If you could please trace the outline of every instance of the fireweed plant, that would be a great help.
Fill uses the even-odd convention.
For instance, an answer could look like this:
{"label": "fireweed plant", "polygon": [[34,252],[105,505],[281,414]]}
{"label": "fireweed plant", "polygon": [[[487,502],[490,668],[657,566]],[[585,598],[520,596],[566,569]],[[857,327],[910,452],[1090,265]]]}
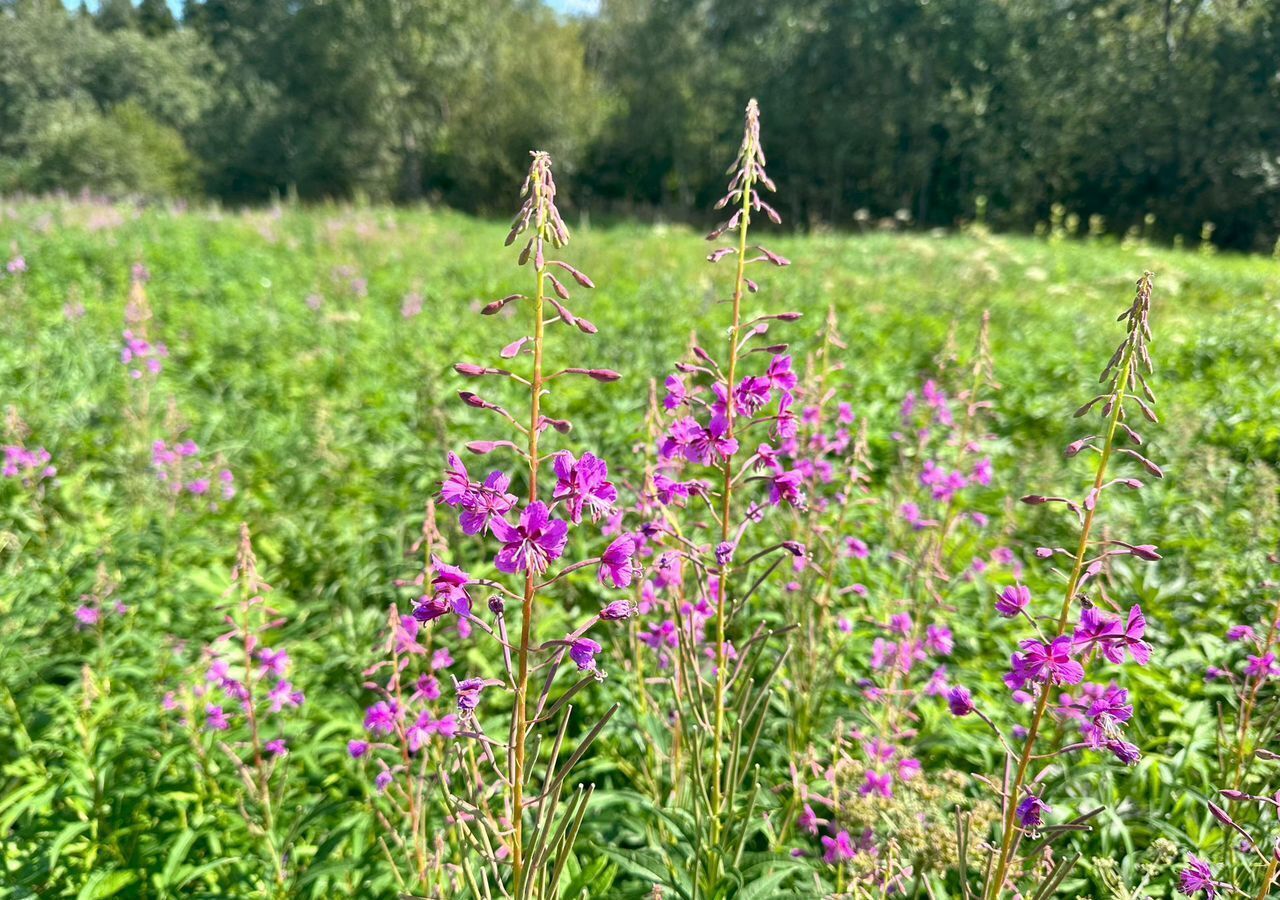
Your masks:
{"label": "fireweed plant", "polygon": [[[377,839],[401,890],[459,893],[464,887],[455,859],[465,865],[456,835],[438,827],[440,818],[431,814],[441,804],[439,772],[446,763],[448,745],[459,733],[459,718],[453,696],[444,685],[455,662],[447,646],[433,647],[433,639],[440,638],[438,620],[424,624],[392,603],[388,611],[387,627],[377,661],[365,671],[366,687],[379,698],[365,712],[362,737],[348,741],[348,754],[368,773],[374,789],[369,804],[381,830]],[[434,501],[428,501],[421,536],[409,552],[421,556],[421,567],[414,578],[397,583],[421,596],[437,573],[435,552],[443,543],[436,526]],[[474,750],[465,756],[466,777],[483,780]],[[470,636],[469,617],[459,616],[454,620],[460,635]]]}
{"label": "fireweed plant", "polygon": [[259,869],[252,873],[265,896],[284,897],[298,865],[287,853],[296,836],[295,825],[281,819],[287,785],[286,769],[289,750],[286,727],[306,698],[291,680],[291,661],[287,649],[269,644],[271,636],[285,621],[265,600],[271,587],[261,578],[247,525],[241,525],[239,545],[228,588],[223,596],[226,630],[202,649],[198,661],[181,684],[164,695],[162,708],[178,717],[179,728],[185,732],[195,757],[197,796],[223,813],[235,808],[258,854],[249,864]]}
{"label": "fireweed plant", "polygon": [[679,812],[662,818],[676,832],[658,837],[670,883],[695,896],[720,896],[735,879],[744,880],[743,854],[758,828],[759,774],[753,763],[772,699],[771,683],[785,660],[785,652],[771,653],[769,638],[783,630],[760,621],[748,631],[741,627],[751,596],[785,560],[804,557],[806,549],[786,536],[786,520],[776,518],[777,530],[762,524],[775,508],[804,506],[804,475],[778,447],[796,439],[800,422],[795,407],[798,373],[785,344],[765,343],[771,322],[798,320],[799,313],[744,314],[744,300],[760,286],[748,273],[757,265],[787,266],[789,260],[750,240],[754,213],[781,220],[760,194],[775,187],[765,170],[758,105],[753,99],[746,108],[744,133],[726,193],[715,208],[733,211],[708,237],[711,242],[735,233],[737,240],[708,254],[710,263],[733,260],[725,352],[718,357],[693,340],[689,355],[664,382],[666,423],[640,506],[646,518],[640,530],[654,555],[641,604],[645,614],[639,638],[650,647],[670,693],[657,701],[670,712],[674,785],[652,798],[660,809],[672,798]]}
{"label": "fireweed plant", "polygon": [[[569,433],[571,423],[549,416],[543,407],[550,383],[564,377],[585,377],[608,383],[620,376],[611,370],[566,367],[546,371],[547,327],[557,325],[594,335],[597,327],[569,309],[571,295],[563,276],[588,289],[593,282],[569,263],[547,255],[567,245],[570,236],[558,210],[550,156],[535,151],[521,194],[523,201],[506,243],[526,237],[517,262],[532,269],[532,295],[512,294],[487,304],[480,313],[490,316],[515,303],[527,307],[531,333],[500,350],[502,360],[529,358],[525,375],[497,366],[458,363],[455,371],[468,378],[505,380],[522,388],[529,404],[523,418],[470,390],[459,392],[466,405],[493,413],[507,423],[518,439],[470,442],[468,449],[477,455],[504,450],[523,462],[525,485],[519,486],[502,470],[475,481],[458,455],[449,454],[438,501],[457,510],[462,533],[497,544],[491,564],[498,577],[474,576],[439,557],[433,558],[426,590],[411,614],[422,625],[452,615],[496,642],[506,678],[453,678],[457,736],[440,778],[452,820],[473,853],[460,870],[474,896],[544,897],[557,894],[593,789],[580,786],[560,810],[564,786],[572,770],[617,708],[608,709],[570,751],[566,743],[575,694],[605,676],[597,657],[603,647],[590,634],[596,626],[627,618],[634,611],[627,600],[611,602],[567,634],[539,635],[538,614],[548,592],[573,573],[591,575],[607,588],[625,590],[636,576],[636,539],[626,533],[608,541],[596,524],[613,511],[617,495],[605,461],[590,452],[550,451],[542,441],[547,432]],[[573,528],[602,545],[598,555],[566,564],[562,561]],[[484,613],[473,607],[473,594],[489,593]],[[519,626],[507,624],[511,610],[518,610]],[[506,718],[505,737],[494,722]],[[557,676],[572,671],[570,686]]]}
{"label": "fireweed plant", "polygon": [[[1007,738],[963,684],[949,689],[948,702],[956,717],[977,715],[996,733],[1006,752],[1003,778],[983,778],[999,799],[1001,810],[996,842],[988,847],[982,896],[994,900],[1008,892],[1038,898],[1051,897],[1079,856],[1053,856],[1052,843],[1085,825],[1092,812],[1059,826],[1048,826],[1054,799],[1048,787],[1060,761],[1069,754],[1090,750],[1108,753],[1127,766],[1137,763],[1140,750],[1124,738],[1124,727],[1134,714],[1128,691],[1113,683],[1085,683],[1086,668],[1131,661],[1145,666],[1152,650],[1144,639],[1145,620],[1138,604],[1112,613],[1102,577],[1113,560],[1125,557],[1138,561],[1159,561],[1157,547],[1100,535],[1098,516],[1108,491],[1142,489],[1143,479],[1113,471],[1117,463],[1128,462],[1154,478],[1164,477],[1160,468],[1138,450],[1144,439],[1129,423],[1135,412],[1151,422],[1157,421],[1147,375],[1151,373],[1149,316],[1153,276],[1146,272],[1138,282],[1133,303],[1120,315],[1127,332],[1102,372],[1100,381],[1108,387],[1075,411],[1077,419],[1099,407],[1102,429],[1073,441],[1065,451],[1069,458],[1085,453],[1095,460],[1093,479],[1083,499],[1032,495],[1021,498],[1028,505],[1059,504],[1079,526],[1076,548],[1042,547],[1035,552],[1040,559],[1065,559],[1063,597],[1048,613],[1036,612],[1031,591],[1019,582],[1006,586],[997,597],[994,610],[1003,617],[1025,621],[1033,635],[1021,641],[1005,680],[1016,702],[1031,707],[1029,722]],[[1045,731],[1054,719],[1078,724],[1081,739],[1059,747],[1044,747]],[[962,867],[968,869],[969,834],[961,816]]]}
{"label": "fireweed plant", "polygon": [[[1260,584],[1261,593],[1270,599],[1263,618],[1255,624],[1236,624],[1227,629],[1223,654],[1205,672],[1206,682],[1221,686],[1225,697],[1219,706],[1220,783],[1229,785],[1219,790],[1223,805],[1208,802],[1209,812],[1222,828],[1225,863],[1219,876],[1206,860],[1190,855],[1179,876],[1179,891],[1190,896],[1246,895],[1261,898],[1269,896],[1280,866],[1280,835],[1275,827],[1280,804],[1276,773],[1280,755],[1267,747],[1274,744],[1280,724],[1280,712],[1273,686],[1280,672],[1280,584],[1268,579]],[[1280,565],[1280,551],[1266,557],[1272,565]]]}
{"label": "fireweed plant", "polygon": [[[923,704],[945,708],[954,638],[947,621],[994,573],[1020,574],[1020,565],[1012,549],[999,544],[984,507],[994,473],[991,442],[983,421],[993,405],[986,395],[995,387],[984,314],[970,370],[960,371],[947,351],[937,361],[937,374],[906,394],[900,408],[900,428],[892,433],[899,457],[880,492],[865,486],[863,500],[850,517],[845,503],[836,519],[838,544],[815,554],[814,568],[834,567],[842,611],[825,642],[837,652],[815,648],[829,679],[844,655],[863,667],[854,685],[861,701],[835,726],[829,742],[792,748],[793,795],[782,837],[802,840],[793,853],[818,857],[828,868],[836,889],[874,897],[889,889],[900,892],[958,864],[952,810],[963,797],[964,776],[944,770],[923,779],[924,767],[914,747]],[[981,804],[970,814],[990,821],[986,805]]]}

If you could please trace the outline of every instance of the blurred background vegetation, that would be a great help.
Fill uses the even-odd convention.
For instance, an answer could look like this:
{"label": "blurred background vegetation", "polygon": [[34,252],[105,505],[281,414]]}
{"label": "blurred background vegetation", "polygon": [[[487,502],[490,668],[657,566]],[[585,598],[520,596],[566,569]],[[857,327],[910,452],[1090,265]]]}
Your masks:
{"label": "blurred background vegetation", "polygon": [[1269,0],[605,0],[575,14],[530,0],[188,0],[177,10],[163,0],[100,0],[91,8],[54,0],[0,0],[0,192],[86,191],[110,197],[212,197],[240,205],[283,197],[437,202],[473,212],[504,210],[531,146],[554,153],[567,197],[582,210],[606,216],[686,219],[712,202],[746,97],[758,95],[769,122],[768,148],[783,215],[797,227],[872,227],[880,220],[945,228],[980,216],[999,228],[1029,230],[1065,212],[1095,231],[1203,239],[1241,249],[1270,249],[1280,226],[1280,5]]}

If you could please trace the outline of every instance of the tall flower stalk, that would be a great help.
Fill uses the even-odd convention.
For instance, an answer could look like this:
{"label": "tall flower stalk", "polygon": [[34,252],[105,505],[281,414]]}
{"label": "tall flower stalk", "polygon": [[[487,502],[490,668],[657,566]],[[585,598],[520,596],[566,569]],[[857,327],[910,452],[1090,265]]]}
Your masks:
{"label": "tall flower stalk", "polygon": [[[1153,276],[1148,271],[1138,281],[1134,301],[1119,318],[1126,323],[1126,334],[1104,369],[1100,380],[1109,387],[1076,410],[1077,418],[1100,406],[1103,431],[1078,439],[1067,448],[1068,458],[1087,451],[1096,455],[1094,477],[1084,500],[1032,495],[1022,498],[1027,505],[1060,504],[1076,518],[1079,528],[1075,550],[1041,547],[1036,555],[1045,559],[1062,557],[1071,561],[1061,602],[1045,629],[1030,610],[1031,593],[1019,584],[1004,590],[995,607],[1003,616],[1024,618],[1036,632],[1036,638],[1022,641],[1005,681],[1016,694],[1032,702],[1033,710],[1020,751],[1000,735],[1009,757],[1001,795],[1000,841],[993,854],[984,896],[995,900],[1017,882],[1016,853],[1023,836],[1037,834],[1051,808],[1033,786],[1041,784],[1044,772],[1032,773],[1033,762],[1048,765],[1065,753],[1086,749],[1106,750],[1127,764],[1137,763],[1139,749],[1123,739],[1122,728],[1134,712],[1125,689],[1082,684],[1078,698],[1063,701],[1080,723],[1083,741],[1045,753],[1038,746],[1056,686],[1080,685],[1085,675],[1084,664],[1096,655],[1116,664],[1128,657],[1144,665],[1152,652],[1143,639],[1146,623],[1137,604],[1123,617],[1108,616],[1087,593],[1090,581],[1104,572],[1114,557],[1151,561],[1161,559],[1154,545],[1139,545],[1108,537],[1095,538],[1095,525],[1105,491],[1116,488],[1141,489],[1145,484],[1135,477],[1111,475],[1112,465],[1123,458],[1136,463],[1156,478],[1164,477],[1160,467],[1126,443],[1141,447],[1143,438],[1127,422],[1135,407],[1148,421],[1157,422],[1152,406],[1156,399],[1146,380],[1152,366],[1147,344]],[[1065,877],[1072,861],[1069,857],[1056,863],[1044,878],[1039,896],[1047,896]],[[950,702],[957,716],[976,711],[967,689],[955,688]],[[1073,631],[1067,628],[1078,605],[1081,611]]]}
{"label": "tall flower stalk", "polygon": [[[572,529],[611,515],[617,495],[605,462],[590,452],[547,451],[543,442],[549,431],[568,434],[570,422],[548,416],[543,405],[550,383],[561,377],[584,377],[608,383],[621,376],[611,370],[570,367],[546,371],[547,327],[559,324],[590,335],[597,331],[593,323],[569,310],[571,295],[562,275],[584,288],[595,287],[587,276],[568,263],[547,255],[567,245],[570,236],[557,208],[551,158],[535,151],[507,245],[526,237],[517,262],[533,269],[532,295],[512,294],[488,304],[481,313],[489,316],[512,304],[524,304],[530,313],[529,334],[500,350],[502,360],[531,357],[526,375],[502,367],[459,363],[455,371],[468,378],[510,380],[528,397],[528,417],[518,415],[470,390],[459,392],[466,405],[496,414],[514,431],[517,440],[479,440],[467,446],[474,453],[508,452],[523,460],[526,480],[523,505],[503,470],[474,481],[459,457],[450,453],[439,500],[459,511],[459,524],[466,535],[494,537],[500,546],[492,561],[497,577],[476,576],[433,556],[413,617],[425,625],[452,614],[467,631],[478,629],[498,644],[505,678],[471,677],[455,682],[459,721],[451,760],[442,769],[441,782],[454,823],[480,864],[465,861],[460,870],[475,896],[543,897],[555,894],[593,790],[580,787],[557,818],[563,787],[573,768],[617,708],[612,708],[594,724],[565,761],[561,759],[575,693],[605,676],[596,658],[602,646],[586,634],[599,623],[629,618],[633,606],[623,599],[608,604],[567,634],[550,638],[539,634],[538,605],[548,590],[572,574],[594,567],[597,579],[606,588],[627,589],[637,575],[637,538],[626,533],[615,538],[596,555],[548,572],[566,554]],[[512,695],[506,740],[495,739],[483,722],[486,691],[502,687]],[[512,640],[506,619],[507,601],[519,604],[519,636]],[[473,608],[472,592],[489,591],[488,616]],[[558,676],[567,661],[578,671],[573,683],[563,687]],[[555,482],[548,495],[539,485],[553,474]],[[538,763],[545,765],[541,778],[533,778]]]}
{"label": "tall flower stalk", "polygon": [[[753,215],[762,213],[777,223],[779,216],[761,197],[761,191],[774,189],[760,144],[759,108],[754,100],[747,105],[743,139],[732,167],[728,191],[716,206],[734,210],[707,238],[714,241],[733,231],[737,240],[708,254],[711,263],[735,256],[733,283],[724,301],[730,305],[726,355],[718,358],[693,339],[689,356],[666,381],[662,406],[672,418],[661,437],[657,463],[648,474],[640,531],[656,548],[642,611],[666,616],[639,629],[639,639],[653,648],[671,689],[673,724],[670,751],[674,784],[670,793],[690,813],[676,829],[684,833],[661,838],[671,882],[688,885],[695,896],[714,895],[741,859],[748,838],[758,826],[758,786],[752,762],[768,716],[772,682],[786,654],[767,655],[770,637],[782,630],[759,623],[750,633],[734,634],[752,596],[784,559],[805,556],[804,547],[782,534],[757,534],[770,506],[802,505],[801,476],[787,468],[769,440],[789,441],[798,431],[793,408],[797,379],[786,344],[763,344],[773,322],[795,321],[798,312],[744,316],[744,299],[760,287],[747,273],[753,264],[788,265],[789,260],[749,240]],[[744,505],[741,496],[752,481],[763,496]],[[747,361],[763,353],[769,362],[744,375]],[[761,442],[754,453],[740,452],[749,438]],[[667,838],[673,836],[681,849],[673,853]]]}

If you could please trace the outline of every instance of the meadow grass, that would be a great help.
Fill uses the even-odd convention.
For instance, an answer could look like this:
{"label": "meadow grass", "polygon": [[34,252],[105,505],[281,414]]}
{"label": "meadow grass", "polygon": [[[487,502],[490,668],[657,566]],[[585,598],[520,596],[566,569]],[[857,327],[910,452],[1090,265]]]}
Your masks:
{"label": "meadow grass", "polygon": [[[524,287],[501,249],[506,226],[433,209],[326,207],[248,211],[144,209],[62,202],[17,202],[0,206],[0,257],[22,255],[28,271],[0,278],[2,403],[29,428],[26,444],[47,447],[59,472],[39,498],[10,479],[0,483],[0,816],[6,877],[22,890],[89,884],[143,897],[185,889],[217,894],[217,860],[237,854],[233,836],[217,837],[210,799],[191,788],[159,703],[182,667],[171,640],[208,641],[221,630],[220,603],[243,521],[251,526],[260,569],[285,620],[279,631],[307,688],[307,735],[294,743],[291,796],[306,823],[296,838],[300,857],[324,857],[298,891],[374,895],[388,887],[361,786],[345,755],[371,697],[361,686],[391,602],[408,596],[394,584],[416,568],[410,552],[447,448],[490,434],[482,413],[455,402],[457,360],[486,360],[523,330],[513,318],[473,316],[481,304]],[[1275,503],[1273,467],[1280,461],[1280,264],[1269,258],[1181,251],[1137,241],[1013,238],[973,229],[957,234],[817,234],[769,239],[793,265],[769,284],[768,309],[805,312],[787,331],[797,360],[816,351],[819,326],[832,306],[848,346],[838,391],[869,424],[871,458],[888,464],[899,403],[949,352],[966,353],[987,310],[998,390],[992,424],[1000,494],[1014,498],[1070,478],[1060,447],[1076,436],[1069,417],[1114,341],[1110,323],[1141,271],[1154,271],[1160,429],[1151,438],[1169,475],[1159,495],[1125,498],[1110,515],[1122,532],[1158,535],[1164,562],[1134,580],[1163,663],[1132,675],[1142,712],[1134,739],[1148,755],[1133,771],[1098,770],[1097,797],[1114,800],[1083,846],[1130,867],[1156,837],[1197,844],[1211,828],[1196,795],[1212,791],[1214,696],[1203,684],[1204,661],[1229,623],[1250,620]],[[723,340],[725,280],[705,264],[702,236],[683,226],[596,226],[573,220],[573,261],[599,285],[574,306],[601,329],[561,360],[553,343],[548,363],[620,370],[626,390],[582,380],[557,383],[555,414],[574,419],[576,435],[621,469],[638,468],[650,379],[660,380],[696,332],[708,347]],[[170,508],[152,501],[151,438],[129,415],[135,391],[118,358],[133,264],[149,268],[150,335],[170,350],[151,394],[152,418],[234,471],[237,495],[214,510],[202,500]],[[100,578],[101,563],[129,611],[122,624],[85,629],[72,614]],[[964,770],[992,749],[970,732],[942,739],[926,730],[922,753]],[[956,624],[958,655],[992,685],[1000,673],[981,621]],[[1063,524],[1032,511],[1021,533],[1030,547],[1062,540]],[[627,824],[607,815],[586,821],[585,839],[626,844]],[[614,768],[603,740],[583,765],[606,785]],[[590,707],[603,709],[613,687],[609,682]],[[767,309],[748,294],[745,316]]]}

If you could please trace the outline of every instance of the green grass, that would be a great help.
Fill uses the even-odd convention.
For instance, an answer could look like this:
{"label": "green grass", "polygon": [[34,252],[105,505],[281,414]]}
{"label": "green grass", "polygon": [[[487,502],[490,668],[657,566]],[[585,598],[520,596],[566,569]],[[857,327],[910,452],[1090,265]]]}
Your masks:
{"label": "green grass", "polygon": [[[250,524],[273,601],[289,619],[282,633],[308,694],[308,724],[291,777],[311,820],[306,835],[344,834],[328,865],[302,890],[371,897],[386,889],[363,797],[344,752],[371,697],[360,688],[388,603],[408,596],[393,584],[415,570],[407,555],[448,446],[495,434],[494,422],[456,402],[454,361],[490,361],[521,332],[513,320],[475,316],[479,304],[523,287],[503,225],[430,210],[324,208],[247,213],[149,210],[36,203],[0,206],[0,246],[25,255],[28,273],[0,279],[2,397],[53,455],[60,479],[37,505],[13,482],[0,482],[0,852],[18,896],[73,896],[90,879],[118,881],[120,896],[178,896],[155,872],[238,855],[213,834],[218,819],[195,794],[159,699],[180,669],[169,639],[205,642],[221,630],[218,610],[242,520]],[[1094,852],[1121,855],[1163,833],[1200,840],[1212,753],[1212,718],[1202,685],[1203,655],[1229,620],[1257,621],[1255,583],[1275,513],[1273,468],[1280,462],[1280,263],[1268,258],[1187,253],[1149,245],[1004,237],[975,232],[962,235],[876,234],[772,237],[767,244],[794,262],[747,301],[749,312],[795,308],[808,317],[785,331],[802,358],[830,305],[849,344],[842,396],[870,423],[873,455],[885,465],[900,396],[932,370],[952,331],[962,356],[988,310],[998,379],[999,488],[1012,497],[1082,481],[1059,451],[1082,427],[1069,414],[1086,399],[1119,334],[1113,323],[1144,268],[1157,273],[1153,320],[1162,424],[1149,430],[1153,451],[1169,473],[1160,491],[1120,505],[1128,534],[1159,544],[1167,559],[1137,587],[1154,621],[1160,663],[1140,674],[1140,742],[1149,757],[1135,772],[1104,775],[1101,790],[1131,797],[1088,840]],[[617,368],[624,381],[558,385],[551,413],[575,420],[575,442],[625,466],[640,433],[651,378],[661,380],[692,334],[716,344],[725,279],[703,260],[707,245],[686,228],[576,228],[570,257],[599,287],[579,295],[574,309],[600,326],[596,337],[554,332],[548,363]],[[169,403],[207,454],[220,453],[236,474],[239,496],[214,513],[184,505],[172,518],[155,499],[147,469],[152,438],[125,417],[132,386],[117,359],[131,263],[150,267],[151,334],[171,348],[153,402]],[[103,648],[71,618],[103,562],[133,612]],[[248,897],[215,866],[185,890]],[[1038,513],[1021,514],[1027,544],[1052,541],[1060,526]],[[1003,660],[983,657],[978,635],[969,635],[976,667],[994,684]],[[402,317],[401,299],[415,289],[426,298],[421,316]],[[63,304],[79,301],[88,313],[69,321]],[[351,278],[367,278],[367,296],[356,296]]]}

